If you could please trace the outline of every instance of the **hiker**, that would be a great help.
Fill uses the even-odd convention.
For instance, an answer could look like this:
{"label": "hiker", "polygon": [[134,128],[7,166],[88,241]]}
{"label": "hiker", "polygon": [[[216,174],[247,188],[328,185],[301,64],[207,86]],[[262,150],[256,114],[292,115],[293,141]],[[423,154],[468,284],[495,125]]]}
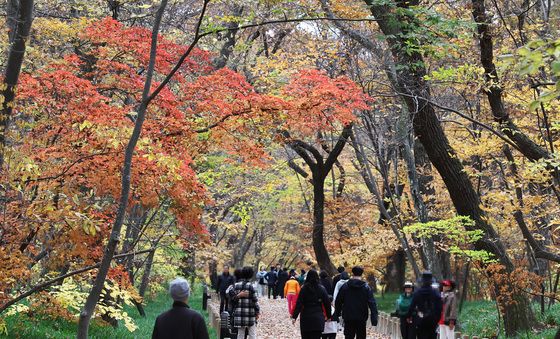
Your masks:
{"label": "hiker", "polygon": [[454,291],[456,286],[454,282],[450,280],[445,280],[441,282],[443,291],[442,296],[443,311],[442,315],[440,319],[439,326],[440,339],[455,339],[455,328],[457,320],[457,304],[456,295]]}
{"label": "hiker", "polygon": [[428,339],[436,339],[437,335],[436,331],[442,310],[442,300],[439,292],[432,287],[432,283],[433,277],[431,272],[425,270],[422,274],[420,282],[420,288],[414,292],[407,316],[407,320],[410,324],[412,321],[416,329],[417,338]]}
{"label": "hiker", "polygon": [[[228,315],[232,315],[235,307],[235,301],[233,297],[237,294],[234,291],[235,283],[234,283],[227,288],[225,293],[228,303],[227,302],[228,306],[224,309],[230,314]],[[236,283],[237,282],[242,280],[242,270],[238,268],[236,270],[235,268],[233,275]],[[232,323],[233,325],[233,317],[230,317]]]}
{"label": "hiker", "polygon": [[334,289],[333,296],[333,302],[337,300],[336,299],[341,287],[349,280],[349,275],[347,272],[343,271],[340,275],[340,278],[336,285]]}
{"label": "hiker", "polygon": [[371,289],[366,282],[362,280],[364,269],[359,266],[352,267],[352,278],[342,285],[337,295],[335,302],[335,320],[342,316],[344,323],[344,334],[346,339],[366,339],[366,326],[368,318],[368,307],[372,325],[377,327],[378,317],[378,312],[376,302]]}
{"label": "hiker", "polygon": [[413,323],[407,321],[407,317],[409,308],[412,301],[412,297],[414,289],[414,286],[412,282],[406,282],[403,286],[403,292],[397,300],[396,305],[396,311],[390,315],[399,318],[400,323],[400,328],[402,339],[412,339],[416,338],[416,334],[415,327]]}
{"label": "hiker", "polygon": [[190,287],[188,281],[182,278],[177,278],[170,282],[169,291],[171,298],[174,300],[172,309],[159,315],[156,319],[152,335],[152,339],[208,339],[209,336],[204,319],[201,314],[190,309],[188,305],[188,301],[190,294]]}
{"label": "hiker", "polygon": [[289,274],[288,276],[287,268],[280,269],[278,273],[278,277],[277,286],[276,285],[277,290],[276,294],[282,299],[285,297],[284,292],[284,288],[286,283],[289,279]]}
{"label": "hiker", "polygon": [[276,288],[276,284],[278,279],[277,274],[275,270],[275,267],[272,266],[270,270],[265,276],[265,278],[267,282],[268,288],[268,297],[270,300],[272,294],[275,300],[277,297]]}
{"label": "hiker", "polygon": [[301,289],[297,280],[295,276],[293,275],[292,275],[284,287],[284,296],[285,294],[287,301],[288,299],[288,312],[290,312],[291,317],[294,313],[294,309],[296,306],[296,301],[298,297],[299,293]]}
{"label": "hiker", "polygon": [[322,333],[324,329],[326,319],[331,319],[331,307],[328,295],[326,290],[319,282],[319,274],[314,270],[310,270],[307,274],[306,279],[300,291],[292,317],[292,323],[295,324],[297,318],[301,314],[300,323],[301,339],[321,339]]}
{"label": "hiker", "polygon": [[[341,278],[342,273],[345,272],[345,267],[341,266],[340,265],[337,269],[338,274],[335,275],[332,280],[332,287],[333,289],[331,293],[334,295],[334,289],[335,289],[338,282]],[[349,275],[347,274],[346,274],[347,276]]]}
{"label": "hiker", "polygon": [[260,309],[258,303],[257,293],[250,281],[254,275],[254,271],[252,267],[244,267],[241,274],[242,278],[241,281],[235,283],[233,290],[231,294],[235,307],[233,311],[233,323],[235,328],[238,328],[238,338],[245,338],[246,332],[249,339],[256,339],[256,325],[259,317]]}
{"label": "hiker", "polygon": [[265,293],[267,283],[266,278],[267,271],[266,271],[265,267],[261,267],[261,269],[256,275],[256,277],[258,281],[258,292],[260,297],[264,297],[266,292]]}
{"label": "hiker", "polygon": [[226,296],[226,292],[227,288],[235,282],[233,276],[229,272],[229,266],[224,264],[222,274],[218,278],[216,286],[216,291],[219,295],[220,299],[220,314],[226,309],[228,308],[228,300]]}
{"label": "hiker", "polygon": [[328,294],[330,299],[332,299],[332,295],[334,290],[332,283],[332,281],[328,274],[324,271],[321,271],[320,274],[320,282],[327,291]]}

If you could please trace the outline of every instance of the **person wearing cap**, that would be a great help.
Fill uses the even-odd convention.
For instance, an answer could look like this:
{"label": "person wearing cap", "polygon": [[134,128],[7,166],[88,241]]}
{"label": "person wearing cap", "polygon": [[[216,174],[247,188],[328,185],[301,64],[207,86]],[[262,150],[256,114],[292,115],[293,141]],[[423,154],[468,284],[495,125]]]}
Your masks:
{"label": "person wearing cap", "polygon": [[417,338],[428,339],[437,339],[437,329],[442,310],[442,302],[440,293],[432,287],[433,277],[431,272],[425,271],[423,273],[420,281],[421,287],[414,292],[407,316],[407,321],[416,326],[416,330]]}
{"label": "person wearing cap", "polygon": [[204,319],[201,314],[190,309],[188,305],[188,300],[190,296],[190,287],[188,281],[182,278],[177,278],[170,282],[169,291],[170,295],[174,301],[172,309],[159,315],[156,319],[152,335],[152,339],[209,339],[208,331]]}
{"label": "person wearing cap", "polygon": [[366,339],[366,326],[368,318],[368,308],[372,325],[377,327],[378,317],[378,312],[376,302],[371,289],[367,283],[362,278],[364,270],[361,266],[356,266],[352,268],[352,278],[341,287],[337,295],[335,302],[335,313],[334,320],[338,320],[339,316],[342,316],[344,323],[344,334],[346,339]]}
{"label": "person wearing cap", "polygon": [[440,332],[440,339],[455,339],[455,327],[457,319],[457,303],[456,296],[454,291],[455,287],[455,283],[450,280],[445,280],[441,282],[443,291],[442,295],[443,311],[439,324]]}
{"label": "person wearing cap", "polygon": [[412,282],[407,281],[403,286],[403,292],[397,300],[396,305],[396,311],[390,315],[400,318],[400,326],[401,334],[403,339],[412,339],[416,338],[416,333],[414,324],[411,321],[410,324],[407,320],[408,311],[411,305],[414,288],[414,286]]}

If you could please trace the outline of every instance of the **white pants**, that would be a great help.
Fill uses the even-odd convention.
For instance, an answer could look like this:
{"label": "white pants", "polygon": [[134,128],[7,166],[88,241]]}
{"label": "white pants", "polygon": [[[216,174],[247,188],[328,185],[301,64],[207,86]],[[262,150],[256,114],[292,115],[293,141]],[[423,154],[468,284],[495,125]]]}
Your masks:
{"label": "white pants", "polygon": [[452,331],[448,325],[444,325],[440,324],[439,327],[439,331],[440,335],[439,338],[442,339],[455,339],[455,333],[454,328]]}
{"label": "white pants", "polygon": [[266,295],[266,285],[264,285],[258,284],[258,290],[257,290],[260,297],[265,297]]}
{"label": "white pants", "polygon": [[256,330],[256,325],[254,325],[250,327],[243,327],[238,329],[238,333],[237,338],[245,338],[245,331],[248,331],[248,339],[257,339]]}

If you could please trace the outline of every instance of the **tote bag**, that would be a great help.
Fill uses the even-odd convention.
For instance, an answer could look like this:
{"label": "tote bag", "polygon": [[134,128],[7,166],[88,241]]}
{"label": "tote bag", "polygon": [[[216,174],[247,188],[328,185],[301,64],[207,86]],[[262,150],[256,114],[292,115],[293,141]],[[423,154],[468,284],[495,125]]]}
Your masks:
{"label": "tote bag", "polygon": [[326,321],[325,324],[323,334],[336,334],[338,330],[338,323],[335,321]]}

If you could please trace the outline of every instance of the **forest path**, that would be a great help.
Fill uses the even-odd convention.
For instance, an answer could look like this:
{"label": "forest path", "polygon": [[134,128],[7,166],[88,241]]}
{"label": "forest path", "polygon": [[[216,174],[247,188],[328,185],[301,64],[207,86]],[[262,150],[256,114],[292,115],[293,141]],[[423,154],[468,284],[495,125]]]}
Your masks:
{"label": "forest path", "polygon": [[[258,339],[294,339],[301,338],[299,318],[294,326],[293,326],[288,313],[287,299],[277,299],[259,298],[259,305],[261,309],[261,313],[257,327],[257,335]],[[389,337],[376,333],[374,328],[368,324],[367,332],[367,339],[385,339]],[[210,302],[210,307],[215,309],[219,308],[219,304],[217,304],[214,297]],[[337,335],[337,339],[344,338],[343,332],[339,332]]]}

